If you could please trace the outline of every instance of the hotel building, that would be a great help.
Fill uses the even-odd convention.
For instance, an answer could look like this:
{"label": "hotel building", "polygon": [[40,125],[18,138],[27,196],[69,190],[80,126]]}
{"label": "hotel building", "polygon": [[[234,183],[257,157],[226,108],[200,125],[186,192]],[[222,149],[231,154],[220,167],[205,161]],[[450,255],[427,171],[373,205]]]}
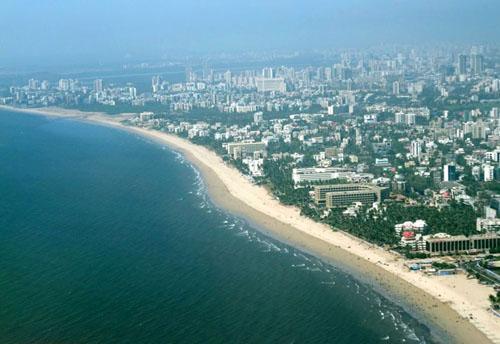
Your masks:
{"label": "hotel building", "polygon": [[257,152],[265,152],[266,147],[265,143],[261,142],[240,142],[236,143],[227,143],[227,150],[228,154],[235,159],[239,159],[244,157],[248,155],[252,155]]}
{"label": "hotel building", "polygon": [[368,184],[337,184],[335,185],[322,185],[314,187],[315,201],[318,204],[323,204],[328,208],[332,208],[345,207],[349,206],[355,202],[360,202],[365,205],[370,205],[375,202],[380,202],[382,199],[382,188]]}
{"label": "hotel building", "polygon": [[310,183],[319,182],[337,179],[342,179],[354,182],[365,182],[369,181],[373,179],[373,174],[365,173],[358,173],[344,168],[334,167],[329,167],[323,168],[316,167],[312,168],[297,168],[293,169],[292,174],[292,178],[296,186],[303,183]]}

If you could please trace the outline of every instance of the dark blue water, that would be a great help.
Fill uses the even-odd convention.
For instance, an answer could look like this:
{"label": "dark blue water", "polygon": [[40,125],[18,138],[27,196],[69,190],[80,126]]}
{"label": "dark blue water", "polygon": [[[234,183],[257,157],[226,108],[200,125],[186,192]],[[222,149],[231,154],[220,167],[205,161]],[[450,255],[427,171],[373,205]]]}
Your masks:
{"label": "dark blue water", "polygon": [[177,154],[136,136],[109,128],[60,119],[49,119],[0,111],[0,343],[372,343],[430,342],[428,330],[417,321],[369,288],[338,269],[264,236],[244,222],[214,207],[209,201],[198,173]]}

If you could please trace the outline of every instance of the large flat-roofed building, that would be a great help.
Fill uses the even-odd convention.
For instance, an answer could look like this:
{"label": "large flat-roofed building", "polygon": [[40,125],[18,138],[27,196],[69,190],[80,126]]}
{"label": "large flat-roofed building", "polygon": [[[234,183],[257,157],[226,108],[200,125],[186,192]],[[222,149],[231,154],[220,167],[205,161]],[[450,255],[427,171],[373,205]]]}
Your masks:
{"label": "large flat-roofed building", "polygon": [[322,185],[314,187],[315,201],[318,204],[324,204],[328,208],[348,207],[355,202],[360,202],[366,205],[370,205],[375,202],[380,202],[382,199],[382,189],[376,186],[368,184],[337,184],[333,185]]}
{"label": "large flat-roofed building", "polygon": [[257,77],[255,80],[258,92],[282,92],[282,93],[286,92],[286,84],[283,78],[275,78]]}
{"label": "large flat-roofed building", "polygon": [[154,113],[152,112],[141,112],[139,115],[140,122],[141,121],[148,121],[154,118]]}
{"label": "large flat-roofed building", "polygon": [[305,183],[310,182],[317,182],[331,180],[340,178],[341,175],[347,173],[352,173],[352,171],[341,168],[334,167],[324,168],[315,168],[297,168],[293,169],[292,174],[292,178],[295,184]]}
{"label": "large flat-roofed building", "polygon": [[496,233],[490,233],[478,235],[474,235],[467,237],[462,235],[456,236],[450,236],[443,233],[425,237],[425,248],[428,253],[432,255],[447,254],[475,253],[493,249],[500,247],[500,234]]}
{"label": "large flat-roofed building", "polygon": [[232,156],[235,159],[239,159],[248,155],[254,154],[256,152],[265,152],[266,147],[265,143],[261,142],[240,142],[236,143],[227,143],[227,150],[228,154]]}
{"label": "large flat-roofed building", "polygon": [[344,179],[349,181],[358,182],[365,182],[369,181],[374,178],[373,174],[365,173],[358,173],[348,169],[336,167],[332,167],[322,168],[315,167],[311,168],[297,168],[293,169],[292,174],[292,178],[296,186],[303,183],[319,182],[337,179]]}

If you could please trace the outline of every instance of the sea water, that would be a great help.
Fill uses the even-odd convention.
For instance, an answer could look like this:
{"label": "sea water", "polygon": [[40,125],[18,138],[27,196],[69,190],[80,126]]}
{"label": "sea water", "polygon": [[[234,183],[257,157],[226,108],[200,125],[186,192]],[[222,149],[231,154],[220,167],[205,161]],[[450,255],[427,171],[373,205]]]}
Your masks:
{"label": "sea water", "polygon": [[0,343],[432,343],[429,329],[397,305],[340,269],[292,247],[267,237],[244,221],[214,206],[210,201],[199,173],[177,153],[141,137],[120,130],[64,119],[57,119],[0,111]]}

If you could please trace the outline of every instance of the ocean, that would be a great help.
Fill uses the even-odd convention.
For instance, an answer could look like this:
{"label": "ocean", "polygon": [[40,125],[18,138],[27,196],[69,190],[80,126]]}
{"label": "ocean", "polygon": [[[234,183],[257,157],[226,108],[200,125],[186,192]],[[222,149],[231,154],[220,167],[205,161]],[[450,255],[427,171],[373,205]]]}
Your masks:
{"label": "ocean", "polygon": [[402,308],[344,270],[264,235],[245,221],[219,209],[211,203],[199,173],[179,154],[139,136],[114,129],[65,119],[50,118],[0,111],[0,343],[433,343],[430,330]]}

